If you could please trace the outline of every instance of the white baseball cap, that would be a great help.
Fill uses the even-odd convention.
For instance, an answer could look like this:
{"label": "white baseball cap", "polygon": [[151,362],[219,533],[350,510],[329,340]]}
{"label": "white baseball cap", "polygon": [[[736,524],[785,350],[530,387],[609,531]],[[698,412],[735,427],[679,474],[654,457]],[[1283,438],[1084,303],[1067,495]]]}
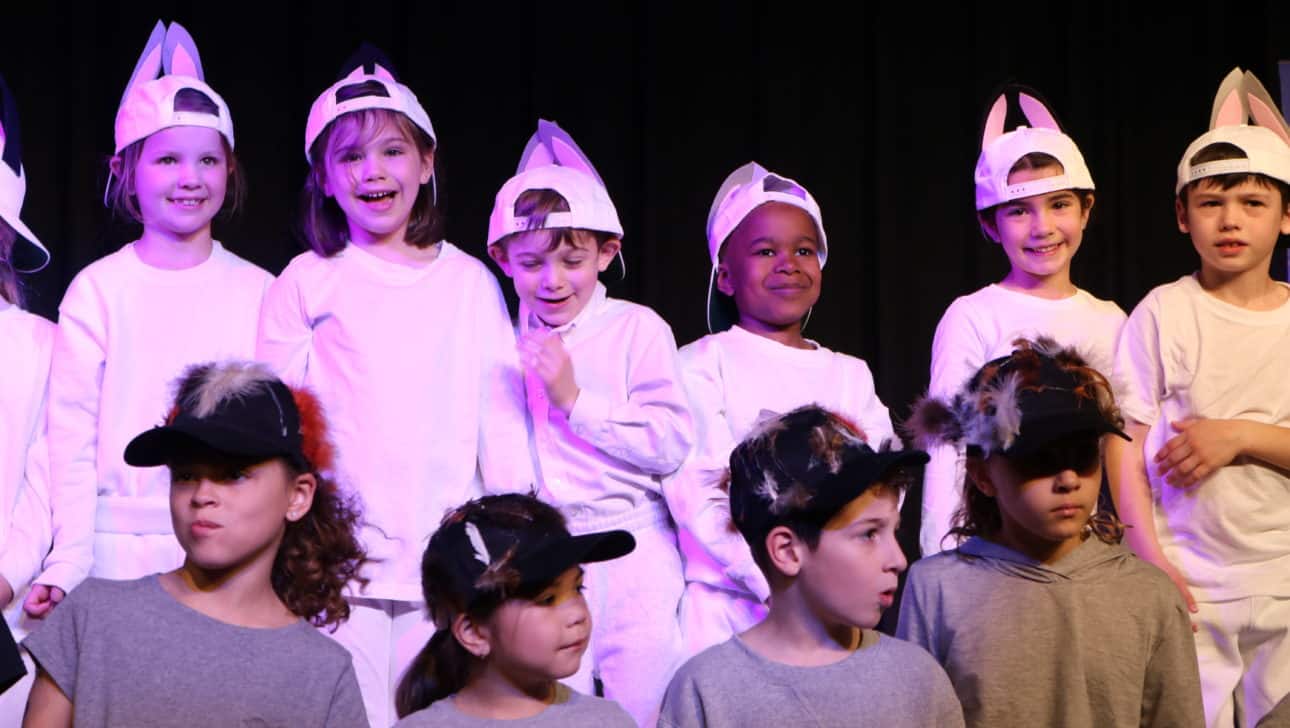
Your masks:
{"label": "white baseball cap", "polygon": [[45,267],[51,258],[49,252],[21,219],[19,214],[25,197],[26,182],[21,160],[21,142],[16,105],[4,78],[0,75],[0,218],[15,231],[17,239],[10,264],[15,270],[25,273],[35,272]]}
{"label": "white baseball cap", "polygon": [[[1073,140],[1065,134],[1047,106],[1028,90],[1017,90],[1017,101],[1030,126],[1020,126],[1009,132],[1003,132],[1007,111],[1008,94],[1006,90],[995,99],[987,118],[982,139],[982,146],[975,171],[975,204],[978,211],[985,210],[1005,202],[1066,189],[1094,189],[1094,182],[1079,149]],[[1007,181],[1011,169],[1021,158],[1032,153],[1042,153],[1055,158],[1063,167],[1063,174],[1012,184]]]}
{"label": "white baseball cap", "polygon": [[[1235,67],[1225,78],[1217,92],[1211,114],[1210,129],[1191,143],[1183,154],[1178,166],[1175,193],[1180,192],[1186,185],[1206,177],[1230,174],[1261,174],[1290,184],[1290,130],[1267,91],[1252,73]],[[1245,158],[1217,160],[1192,164],[1191,159],[1204,148],[1215,143],[1229,143],[1245,153]],[[1257,125],[1246,124],[1251,116]]]}
{"label": "white baseball cap", "polygon": [[[140,57],[122,98],[115,120],[115,151],[118,155],[125,147],[160,130],[175,126],[194,126],[215,129],[226,139],[231,149],[235,145],[232,120],[226,103],[204,80],[204,75],[195,43],[187,31],[176,22],[167,27],[158,20]],[[175,99],[178,93],[186,89],[197,91],[208,97],[217,108],[215,114],[175,110]]]}
{"label": "white baseball cap", "polygon": [[[621,239],[623,230],[615,207],[602,180],[589,160],[569,135],[553,122],[539,119],[537,130],[530,139],[523,153],[515,175],[504,184],[497,194],[490,218],[487,242],[491,246],[508,235],[532,229],[574,228],[609,233]],[[568,202],[569,210],[549,213],[543,221],[515,214],[515,204],[520,195],[528,190],[550,189],[561,195]]]}
{"label": "white baseball cap", "polygon": [[[339,80],[317,97],[311,107],[307,121],[305,139],[305,157],[310,162],[310,150],[327,125],[343,114],[366,109],[386,109],[404,114],[437,144],[437,138],[428,114],[410,88],[398,81],[385,54],[365,42],[343,67]],[[369,82],[379,85],[384,92],[344,98],[343,88]]]}
{"label": "white baseball cap", "polygon": [[820,238],[817,255],[822,270],[827,260],[827,239],[819,206],[804,186],[789,178],[773,173],[755,162],[749,162],[732,172],[723,182],[710,208],[707,224],[707,237],[712,268],[710,274],[707,298],[707,322],[709,331],[713,333],[728,329],[733,324],[718,303],[715,284],[721,247],[734,229],[754,210],[765,203],[776,202],[794,206],[804,211],[814,222]]}

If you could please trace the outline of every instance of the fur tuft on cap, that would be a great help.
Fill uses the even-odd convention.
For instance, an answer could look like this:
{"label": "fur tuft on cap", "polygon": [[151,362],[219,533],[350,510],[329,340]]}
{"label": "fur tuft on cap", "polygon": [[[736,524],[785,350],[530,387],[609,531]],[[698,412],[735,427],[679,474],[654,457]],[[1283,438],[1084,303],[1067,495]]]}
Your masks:
{"label": "fur tuft on cap", "polygon": [[176,403],[199,418],[209,417],[223,402],[247,396],[277,378],[261,363],[236,361],[231,362],[203,364],[190,367],[180,381],[177,388]]}
{"label": "fur tuft on cap", "polygon": [[333,467],[335,449],[328,435],[326,420],[321,403],[313,393],[307,390],[291,388],[292,396],[299,414],[302,452],[313,470],[319,472],[329,472]]}

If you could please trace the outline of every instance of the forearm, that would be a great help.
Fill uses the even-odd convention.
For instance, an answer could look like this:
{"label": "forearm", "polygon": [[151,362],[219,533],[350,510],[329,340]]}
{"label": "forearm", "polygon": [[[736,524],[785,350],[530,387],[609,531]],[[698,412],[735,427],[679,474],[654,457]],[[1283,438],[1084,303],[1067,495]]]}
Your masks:
{"label": "forearm", "polygon": [[1290,469],[1290,428],[1246,420],[1231,420],[1240,444],[1238,449],[1242,455],[1264,462],[1283,469]]}
{"label": "forearm", "polygon": [[1149,427],[1140,423],[1130,422],[1125,429],[1133,441],[1127,442],[1115,436],[1107,437],[1106,460],[1111,494],[1119,517],[1127,526],[1125,537],[1128,546],[1143,559],[1154,564],[1161,564],[1165,559],[1161,549],[1155,527],[1153,502],[1142,449]]}

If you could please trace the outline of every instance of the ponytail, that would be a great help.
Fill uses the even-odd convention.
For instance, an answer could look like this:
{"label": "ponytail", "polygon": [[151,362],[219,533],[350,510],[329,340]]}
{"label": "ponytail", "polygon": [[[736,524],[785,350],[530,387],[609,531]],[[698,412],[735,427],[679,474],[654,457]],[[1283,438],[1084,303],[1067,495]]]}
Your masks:
{"label": "ponytail", "polygon": [[459,691],[467,684],[476,659],[453,636],[450,628],[438,629],[421,650],[400,680],[396,691],[395,700],[397,716],[403,718]]}

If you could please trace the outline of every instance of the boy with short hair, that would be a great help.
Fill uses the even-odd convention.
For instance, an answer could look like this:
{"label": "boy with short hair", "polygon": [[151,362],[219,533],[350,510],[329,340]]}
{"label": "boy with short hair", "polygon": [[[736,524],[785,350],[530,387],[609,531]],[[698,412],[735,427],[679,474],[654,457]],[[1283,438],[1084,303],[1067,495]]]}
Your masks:
{"label": "boy with short hair", "polygon": [[827,349],[802,335],[803,324],[820,295],[821,276],[828,250],[819,205],[799,183],[750,163],[734,171],[723,184],[710,210],[707,232],[712,269],[708,300],[710,334],[680,349],[681,368],[697,431],[696,448],[680,471],[664,482],[664,493],[676,523],[685,565],[686,588],[679,613],[687,654],[692,655],[752,626],[765,616],[769,588],[743,540],[729,529],[728,497],[717,485],[734,447],[766,413],[779,414],[812,402],[831,409],[854,421],[875,447],[895,436],[888,411],[876,394],[872,374],[863,360]]}
{"label": "boy with short hair", "polygon": [[[1178,166],[1176,212],[1179,229],[1189,235],[1201,261],[1199,272],[1153,289],[1134,310],[1120,337],[1114,373],[1124,384],[1121,403],[1133,444],[1111,441],[1108,456],[1110,483],[1132,550],[1170,575],[1192,611],[1206,719],[1210,726],[1255,725],[1290,689],[1290,497],[1290,387],[1286,387],[1285,368],[1290,358],[1290,288],[1268,274],[1278,235],[1290,234],[1290,132],[1267,93],[1252,75],[1235,68],[1222,83],[1213,108],[1210,130],[1190,144]],[[1259,125],[1245,124],[1251,113]]]}
{"label": "boy with short hair", "polygon": [[906,561],[894,535],[899,522],[898,496],[914,469],[928,460],[923,451],[874,451],[844,418],[816,406],[805,406],[763,423],[732,452],[727,479],[731,517],[773,592],[766,620],[691,659],[677,673],[667,691],[659,723],[660,727],[819,725],[963,726],[962,712],[946,674],[924,650],[873,631],[883,610],[890,605]]}

